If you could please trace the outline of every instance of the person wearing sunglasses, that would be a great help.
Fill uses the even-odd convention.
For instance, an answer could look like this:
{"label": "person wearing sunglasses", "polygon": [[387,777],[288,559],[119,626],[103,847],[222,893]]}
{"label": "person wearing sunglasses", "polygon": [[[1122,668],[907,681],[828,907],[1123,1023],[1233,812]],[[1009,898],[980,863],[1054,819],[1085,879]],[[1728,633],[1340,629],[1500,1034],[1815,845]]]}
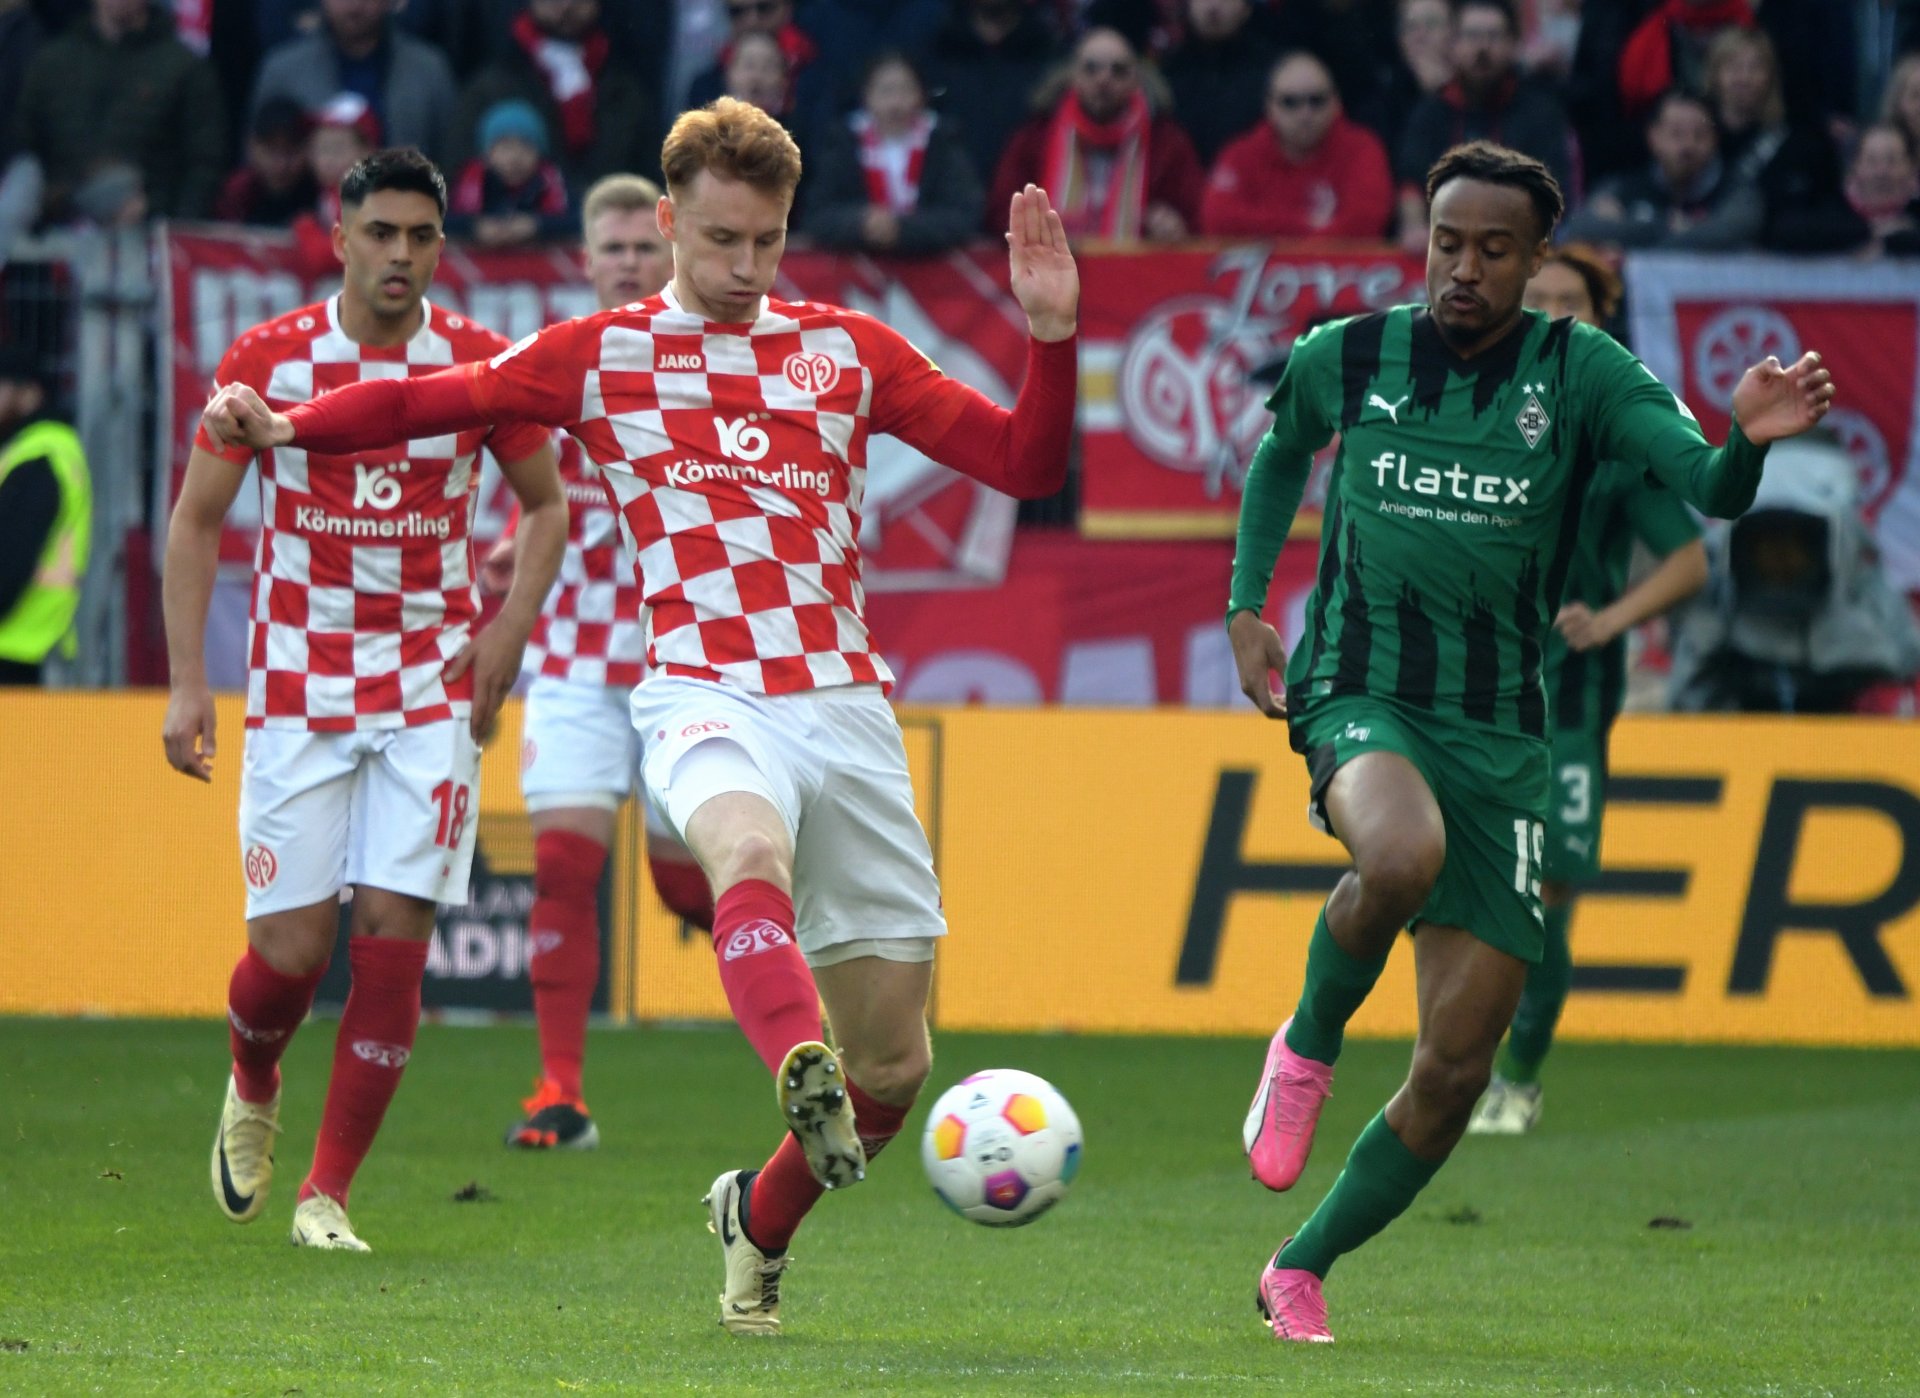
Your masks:
{"label": "person wearing sunglasses", "polygon": [[1386,151],[1375,135],[1346,116],[1330,71],[1322,61],[1304,50],[1283,55],[1269,72],[1263,120],[1227,146],[1215,164],[1202,204],[1200,231],[1207,236],[1379,238],[1385,235],[1393,212],[1393,185]]}
{"label": "person wearing sunglasses", "polygon": [[1187,237],[1197,221],[1205,171],[1186,132],[1166,110],[1166,83],[1143,65],[1131,42],[1116,30],[1097,26],[1082,35],[1066,73],[1040,89],[1040,112],[1016,132],[1001,159],[987,207],[1001,207],[1029,183],[1044,187],[1052,194],[1069,236],[1120,244],[1176,241]]}

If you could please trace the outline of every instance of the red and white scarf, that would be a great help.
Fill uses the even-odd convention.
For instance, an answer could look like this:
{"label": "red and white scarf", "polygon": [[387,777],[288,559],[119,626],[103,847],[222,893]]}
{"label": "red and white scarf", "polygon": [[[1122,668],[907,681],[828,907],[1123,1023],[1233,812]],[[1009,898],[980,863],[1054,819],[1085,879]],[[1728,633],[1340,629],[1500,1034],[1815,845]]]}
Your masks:
{"label": "red and white scarf", "polygon": [[523,11],[511,24],[514,39],[543,74],[559,112],[562,144],[569,155],[582,156],[593,144],[596,132],[596,81],[607,60],[610,44],[603,30],[595,29],[582,44],[555,39],[539,31],[530,12]]}
{"label": "red and white scarf", "polygon": [[[1047,138],[1045,177],[1068,234],[1130,241],[1140,236],[1147,199],[1151,113],[1144,95],[1136,93],[1127,107],[1110,123],[1095,123],[1085,112],[1073,91],[1067,92],[1051,120]],[[1104,169],[1089,168],[1097,161]]]}
{"label": "red and white scarf", "polygon": [[899,214],[912,213],[916,207],[928,143],[937,118],[932,113],[922,113],[904,134],[886,137],[877,130],[869,113],[858,109],[849,118],[849,124],[856,137],[870,203]]}

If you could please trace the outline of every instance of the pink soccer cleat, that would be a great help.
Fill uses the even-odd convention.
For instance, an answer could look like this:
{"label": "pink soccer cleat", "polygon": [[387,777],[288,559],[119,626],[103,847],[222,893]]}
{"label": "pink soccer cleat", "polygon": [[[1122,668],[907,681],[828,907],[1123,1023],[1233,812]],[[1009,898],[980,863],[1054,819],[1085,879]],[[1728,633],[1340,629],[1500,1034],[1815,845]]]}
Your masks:
{"label": "pink soccer cleat", "polygon": [[1243,1128],[1243,1140],[1253,1177],[1273,1191],[1286,1191],[1297,1181],[1307,1162],[1322,1105],[1329,1096],[1334,1066],[1301,1057],[1286,1046],[1285,1038],[1291,1017],[1272,1038],[1262,1076]]}
{"label": "pink soccer cleat", "polygon": [[1262,1272],[1257,1289],[1257,1305],[1262,1318],[1269,1322],[1276,1338],[1283,1341],[1302,1343],[1331,1343],[1335,1340],[1329,1329],[1321,1277],[1301,1269],[1281,1269],[1278,1251]]}

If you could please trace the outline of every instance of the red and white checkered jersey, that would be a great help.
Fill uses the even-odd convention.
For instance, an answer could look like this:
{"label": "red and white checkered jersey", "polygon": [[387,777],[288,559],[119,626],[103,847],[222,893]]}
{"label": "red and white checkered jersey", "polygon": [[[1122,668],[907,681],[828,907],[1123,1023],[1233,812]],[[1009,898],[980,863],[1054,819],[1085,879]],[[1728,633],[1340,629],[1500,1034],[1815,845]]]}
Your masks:
{"label": "red and white checkered jersey", "polygon": [[470,372],[473,401],[495,418],[542,420],[567,427],[603,471],[635,558],[649,625],[648,664],[666,673],[731,683],[752,692],[772,694],[893,678],[868,638],[857,544],[869,434],[890,433],[917,445],[937,440],[979,395],[945,376],[894,330],[868,316],[831,306],[766,299],[752,322],[714,323],[682,308],[670,289],[649,300],[549,327]]}
{"label": "red and white checkered jersey", "polygon": [[[547,444],[547,432],[518,422],[335,457],[284,446],[258,453],[262,529],[256,552],[246,726],[329,731],[393,728],[447,719],[469,710],[472,675],[447,685],[441,670],[463,647],[479,607],[470,538],[478,453],[484,444],[505,461],[523,460]],[[406,344],[382,348],[356,344],[340,327],[337,296],[254,327],[231,346],[218,369],[217,383],[245,382],[277,411],[362,379],[410,376],[484,359],[502,350],[504,338],[469,321],[426,306],[422,326]],[[239,465],[255,455],[245,447],[217,450],[202,427],[195,444]]]}
{"label": "red and white checkered jersey", "polygon": [[560,474],[569,505],[570,524],[568,541],[558,575],[526,647],[523,674],[631,689],[644,677],[646,648],[642,598],[631,554],[621,534],[618,515],[602,481],[600,468],[585,456],[577,441],[564,435],[559,445]]}

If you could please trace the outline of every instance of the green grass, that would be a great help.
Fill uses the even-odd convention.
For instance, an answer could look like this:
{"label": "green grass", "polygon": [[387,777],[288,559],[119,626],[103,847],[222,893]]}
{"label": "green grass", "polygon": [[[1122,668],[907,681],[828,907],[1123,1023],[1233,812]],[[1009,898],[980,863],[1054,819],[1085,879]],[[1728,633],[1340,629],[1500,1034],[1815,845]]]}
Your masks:
{"label": "green grass", "polygon": [[[1335,1347],[1278,1346],[1256,1324],[1251,1291],[1263,1259],[1328,1187],[1355,1132],[1399,1081],[1405,1045],[1351,1043],[1313,1164],[1293,1196],[1274,1197],[1248,1181],[1237,1134],[1262,1047],[1249,1041],[943,1036],[935,1086],[985,1065],[1023,1066],[1052,1078],[1079,1108],[1089,1150],[1072,1198],[1033,1228],[997,1233],[958,1221],[929,1194],[916,1159],[920,1119],[859,1191],[828,1199],[797,1240],[779,1340],[732,1340],[715,1325],[720,1256],[696,1201],[721,1167],[760,1160],[775,1120],[757,1063],[731,1031],[596,1032],[588,1078],[607,1144],[596,1156],[512,1156],[498,1145],[534,1059],[530,1030],[426,1028],[391,1119],[355,1189],[352,1214],[372,1257],[297,1252],[285,1242],[293,1194],[311,1150],[333,1025],[308,1025],[289,1054],[282,1180],[264,1217],[246,1229],[225,1223],[208,1196],[207,1152],[225,1075],[223,1025],[0,1021],[0,1392],[356,1395],[361,1393],[1086,1394],[1271,1391],[1329,1394],[1920,1394],[1920,1054],[1564,1046],[1551,1064],[1544,1128],[1530,1141],[1469,1141],[1405,1218],[1331,1276]],[[492,1203],[452,1200],[472,1180],[492,1191]],[[1656,1215],[1687,1219],[1687,1230],[1649,1229]]]}

